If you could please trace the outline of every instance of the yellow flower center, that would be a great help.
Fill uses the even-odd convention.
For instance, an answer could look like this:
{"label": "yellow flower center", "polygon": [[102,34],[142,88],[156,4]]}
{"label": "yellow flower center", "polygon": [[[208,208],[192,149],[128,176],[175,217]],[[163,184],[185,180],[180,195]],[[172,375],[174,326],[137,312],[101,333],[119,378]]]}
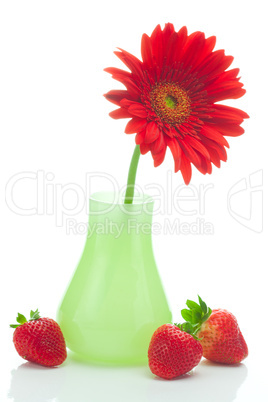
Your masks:
{"label": "yellow flower center", "polygon": [[180,124],[184,122],[189,116],[191,112],[191,102],[189,97],[186,91],[173,83],[160,83],[154,86],[150,94],[150,98],[151,104],[155,112],[161,120],[172,125]]}

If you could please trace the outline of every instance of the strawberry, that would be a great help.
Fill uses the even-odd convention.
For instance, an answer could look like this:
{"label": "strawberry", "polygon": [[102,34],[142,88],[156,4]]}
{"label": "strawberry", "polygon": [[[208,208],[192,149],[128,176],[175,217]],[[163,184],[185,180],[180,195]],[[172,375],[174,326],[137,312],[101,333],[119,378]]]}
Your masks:
{"label": "strawberry", "polygon": [[30,321],[26,320],[25,316],[19,313],[17,319],[18,324],[9,326],[13,328],[16,328],[13,335],[13,339],[14,345],[19,355],[26,360],[42,365],[51,367],[60,365],[64,362],[67,356],[65,341],[59,325],[53,320],[49,318],[40,318],[38,310],[30,312]]}
{"label": "strawberry", "polygon": [[200,341],[203,347],[203,354],[205,358],[212,361],[221,363],[232,364],[239,363],[248,356],[248,348],[234,315],[226,310],[220,309],[215,309],[207,321],[203,323],[197,336],[201,338]]}
{"label": "strawberry", "polygon": [[198,365],[202,357],[202,346],[193,336],[184,331],[182,327],[180,328],[176,325],[166,324],[159,327],[154,333],[149,346],[148,353],[149,366],[152,373],[165,379],[171,379],[185,374]]}
{"label": "strawberry", "polygon": [[198,296],[199,300],[199,304],[187,299],[186,304],[189,309],[184,309],[180,312],[185,320],[192,325],[192,330],[189,332],[196,336],[197,336],[203,348],[203,356],[209,360],[219,363],[232,364],[239,363],[248,356],[248,348],[239,327],[236,319],[234,315],[226,310],[222,309],[216,309],[212,310],[206,306],[202,299]]}

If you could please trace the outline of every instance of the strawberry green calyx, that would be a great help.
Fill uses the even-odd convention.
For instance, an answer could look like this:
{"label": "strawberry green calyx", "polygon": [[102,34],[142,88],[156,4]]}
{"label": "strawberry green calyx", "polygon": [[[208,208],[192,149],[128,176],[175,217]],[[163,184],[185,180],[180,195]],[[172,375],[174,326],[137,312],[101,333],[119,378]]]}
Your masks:
{"label": "strawberry green calyx", "polygon": [[41,318],[38,309],[34,311],[32,309],[30,312],[30,318],[28,321],[25,316],[19,313],[16,319],[16,320],[18,324],[11,324],[10,327],[12,328],[16,328],[25,323],[29,321],[39,320],[37,319]]}
{"label": "strawberry green calyx", "polygon": [[195,339],[199,340],[198,339],[197,335],[200,330],[203,323],[208,320],[212,312],[211,308],[207,307],[206,303],[202,300],[200,296],[198,296],[199,304],[191,300],[187,300],[186,304],[189,309],[182,309],[181,314],[186,322],[179,324],[174,324],[182,330],[192,335]]}
{"label": "strawberry green calyx", "polygon": [[181,331],[186,332],[191,335],[192,335],[194,339],[199,340],[199,339],[196,335],[196,333],[195,326],[191,324],[191,323],[187,321],[181,324],[177,324],[179,323],[173,324],[178,327]]}

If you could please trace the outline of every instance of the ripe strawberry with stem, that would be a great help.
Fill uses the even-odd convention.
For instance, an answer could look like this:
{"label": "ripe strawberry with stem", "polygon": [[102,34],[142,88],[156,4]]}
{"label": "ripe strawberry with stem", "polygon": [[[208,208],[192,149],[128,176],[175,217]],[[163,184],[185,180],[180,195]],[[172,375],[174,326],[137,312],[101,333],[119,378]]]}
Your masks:
{"label": "ripe strawberry with stem", "polygon": [[199,304],[188,299],[186,303],[188,309],[181,310],[181,316],[185,319],[189,329],[189,332],[198,338],[203,348],[203,355],[205,358],[214,362],[229,364],[234,364],[239,363],[248,356],[248,348],[234,315],[225,309],[217,309],[211,310],[202,299],[198,295]]}
{"label": "ripe strawberry with stem", "polygon": [[28,322],[25,316],[19,313],[16,320],[18,324],[10,325],[11,328],[15,328],[13,339],[14,345],[19,355],[26,360],[46,366],[51,367],[58,366],[64,362],[67,356],[65,341],[61,330],[58,324],[53,319],[47,318],[41,318],[38,310],[35,311],[31,310],[30,315],[30,319]]}
{"label": "ripe strawberry with stem", "polygon": [[188,327],[188,324],[180,326],[169,324],[164,324],[157,329],[154,333],[151,340],[148,351],[148,359],[150,370],[156,375],[165,379],[171,379],[185,374],[193,369],[200,361],[202,357],[202,346],[194,337],[185,331]]}

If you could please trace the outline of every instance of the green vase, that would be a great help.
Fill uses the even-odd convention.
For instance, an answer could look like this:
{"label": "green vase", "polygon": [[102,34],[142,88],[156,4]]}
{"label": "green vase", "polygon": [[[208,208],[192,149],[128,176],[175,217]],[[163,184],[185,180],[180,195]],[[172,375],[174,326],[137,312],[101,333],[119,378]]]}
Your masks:
{"label": "green vase", "polygon": [[116,201],[113,193],[101,192],[92,195],[90,202],[88,235],[81,259],[60,305],[57,318],[63,332],[68,348],[83,360],[116,364],[137,364],[146,362],[149,343],[153,332],[162,324],[171,322],[171,314],[157,269],[152,249],[151,228],[153,209],[153,200],[148,196],[144,196],[140,199],[134,199],[133,204],[125,204],[121,201]]}

